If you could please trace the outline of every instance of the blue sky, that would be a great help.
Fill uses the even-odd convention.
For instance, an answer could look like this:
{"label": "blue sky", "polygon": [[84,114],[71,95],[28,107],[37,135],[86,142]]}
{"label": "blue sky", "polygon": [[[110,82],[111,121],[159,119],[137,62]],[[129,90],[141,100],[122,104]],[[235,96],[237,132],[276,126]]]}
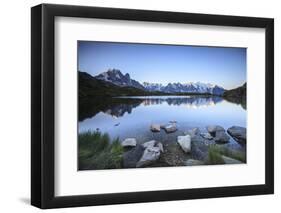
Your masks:
{"label": "blue sky", "polygon": [[78,41],[78,70],[86,72],[94,76],[111,68],[119,69],[124,74],[129,73],[131,78],[140,82],[161,83],[166,84],[170,82],[178,82],[182,83],[193,82],[202,82],[216,84],[227,89],[231,89],[239,86],[246,82],[246,48],[234,48],[212,47],[195,46],[171,45],[145,44],[105,42],[84,41]]}

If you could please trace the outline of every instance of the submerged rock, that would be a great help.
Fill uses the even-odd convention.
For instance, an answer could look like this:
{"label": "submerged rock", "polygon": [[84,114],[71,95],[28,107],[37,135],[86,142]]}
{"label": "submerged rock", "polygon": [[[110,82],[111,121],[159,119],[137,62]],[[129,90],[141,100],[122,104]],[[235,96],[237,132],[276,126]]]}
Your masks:
{"label": "submerged rock", "polygon": [[230,137],[224,132],[226,131],[217,131],[215,134],[215,139],[214,137],[215,142],[222,143],[227,143],[230,139]]}
{"label": "submerged rock", "polygon": [[191,149],[191,154],[192,158],[196,160],[205,161],[207,159],[208,155],[208,147],[205,142],[204,138],[203,138],[200,136],[196,135],[196,136],[192,138]]}
{"label": "submerged rock", "polygon": [[144,148],[142,145],[136,145],[136,147],[135,147],[129,151],[128,151],[123,154],[123,167],[126,168],[135,168],[138,162],[142,156],[145,149]]}
{"label": "submerged rock", "polygon": [[137,145],[137,142],[135,138],[127,138],[121,142],[121,145],[124,147],[133,147]]}
{"label": "submerged rock", "polygon": [[199,135],[195,135],[195,136],[191,138],[193,144],[196,143],[204,143],[204,138],[203,137]]}
{"label": "submerged rock", "polygon": [[207,130],[211,135],[215,137],[216,133],[216,132],[220,131],[224,131],[226,130],[222,127],[218,125],[209,125],[208,127],[207,125]]}
{"label": "submerged rock", "polygon": [[201,133],[200,135],[204,138],[210,140],[214,139],[213,138],[211,134],[209,133]]}
{"label": "submerged rock", "polygon": [[160,124],[153,124],[150,126],[150,130],[153,132],[160,132],[161,128],[160,129]]}
{"label": "submerged rock", "polygon": [[189,135],[185,135],[187,136],[179,136],[177,137],[177,141],[178,143],[185,153],[189,153],[191,150],[191,136]]}
{"label": "submerged rock", "polygon": [[160,142],[159,141],[156,145],[156,147],[158,147],[162,153],[164,152],[164,148],[162,143]]}
{"label": "submerged rock", "polygon": [[232,136],[234,140],[240,143],[245,144],[246,142],[246,128],[237,126],[233,126],[227,129],[228,134]]}
{"label": "submerged rock", "polygon": [[144,167],[149,165],[153,163],[159,159],[161,152],[159,147],[149,147],[145,149],[143,154],[140,160],[137,162],[136,167]]}
{"label": "submerged rock", "polygon": [[167,134],[168,133],[172,133],[176,131],[177,131],[177,127],[175,123],[171,124],[170,124],[163,127]]}
{"label": "submerged rock", "polygon": [[195,137],[194,136],[199,134],[200,132],[199,128],[192,128],[194,129],[187,130],[186,133],[187,134],[191,136],[191,137]]}
{"label": "submerged rock", "polygon": [[222,158],[226,165],[227,164],[241,164],[242,162],[238,160],[232,158],[222,155]]}
{"label": "submerged rock", "polygon": [[204,165],[204,162],[198,160],[192,159],[188,159],[187,162],[186,160],[184,164],[187,166],[193,166],[200,165]]}
{"label": "submerged rock", "polygon": [[156,143],[156,141],[155,140],[151,140],[151,141],[146,142],[141,145],[145,148],[152,147],[154,147]]}

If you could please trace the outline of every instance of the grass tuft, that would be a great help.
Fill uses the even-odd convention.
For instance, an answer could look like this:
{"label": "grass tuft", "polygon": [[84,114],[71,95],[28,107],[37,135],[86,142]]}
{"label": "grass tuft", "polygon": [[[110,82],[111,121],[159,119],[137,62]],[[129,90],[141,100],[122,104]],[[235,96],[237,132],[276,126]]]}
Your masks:
{"label": "grass tuft", "polygon": [[79,146],[79,170],[98,169],[110,169],[121,168],[121,164],[123,151],[123,148],[118,138],[111,142],[108,134],[103,134],[97,131],[93,132],[89,131],[88,132],[80,133],[78,138]]}
{"label": "grass tuft", "polygon": [[214,144],[215,145],[210,145],[208,151],[208,155],[207,164],[223,164],[225,163],[222,157],[222,155],[238,160],[245,163],[246,161],[246,157],[245,153],[241,151],[233,150]]}
{"label": "grass tuft", "polygon": [[210,164],[224,164],[224,159],[223,161],[222,155],[220,151],[220,147],[219,147],[216,145],[210,145],[208,151],[208,158],[207,163]]}

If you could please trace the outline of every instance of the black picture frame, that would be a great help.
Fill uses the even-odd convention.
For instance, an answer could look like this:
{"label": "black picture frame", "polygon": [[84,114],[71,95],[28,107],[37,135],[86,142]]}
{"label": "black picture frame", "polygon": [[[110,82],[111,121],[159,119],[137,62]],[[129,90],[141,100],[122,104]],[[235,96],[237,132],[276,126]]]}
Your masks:
{"label": "black picture frame", "polygon": [[[200,14],[157,11],[119,9],[96,7],[74,6],[46,4],[42,4],[31,8],[31,102],[31,204],[37,207],[45,209],[50,208],[70,207],[114,204],[148,202],[205,198],[216,198],[220,197],[270,194],[274,193],[274,20],[270,18],[264,18],[233,16]],[[210,188],[186,189],[155,191],[121,193],[66,196],[57,197],[54,195],[55,183],[54,157],[55,109],[54,61],[55,57],[54,50],[54,21],[57,16],[68,17],[93,18],[123,20],[154,22],[191,24],[264,28],[266,33],[265,64],[266,105],[265,114],[266,112],[265,161],[265,184],[257,185],[235,186],[230,186]]]}

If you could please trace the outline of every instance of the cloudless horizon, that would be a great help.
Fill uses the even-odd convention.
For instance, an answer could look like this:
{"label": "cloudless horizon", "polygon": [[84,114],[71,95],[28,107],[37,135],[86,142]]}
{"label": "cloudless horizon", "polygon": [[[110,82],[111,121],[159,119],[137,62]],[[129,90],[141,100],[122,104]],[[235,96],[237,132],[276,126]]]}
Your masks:
{"label": "cloudless horizon", "polygon": [[110,69],[118,69],[124,74],[129,73],[131,78],[140,82],[159,83],[165,84],[178,82],[182,83],[195,82],[212,83],[223,87],[226,89],[231,89],[240,86],[246,82],[246,48],[218,47],[197,46],[177,45],[149,44],[126,43],[108,42],[84,41],[78,41],[78,70],[88,73],[95,76]]}

